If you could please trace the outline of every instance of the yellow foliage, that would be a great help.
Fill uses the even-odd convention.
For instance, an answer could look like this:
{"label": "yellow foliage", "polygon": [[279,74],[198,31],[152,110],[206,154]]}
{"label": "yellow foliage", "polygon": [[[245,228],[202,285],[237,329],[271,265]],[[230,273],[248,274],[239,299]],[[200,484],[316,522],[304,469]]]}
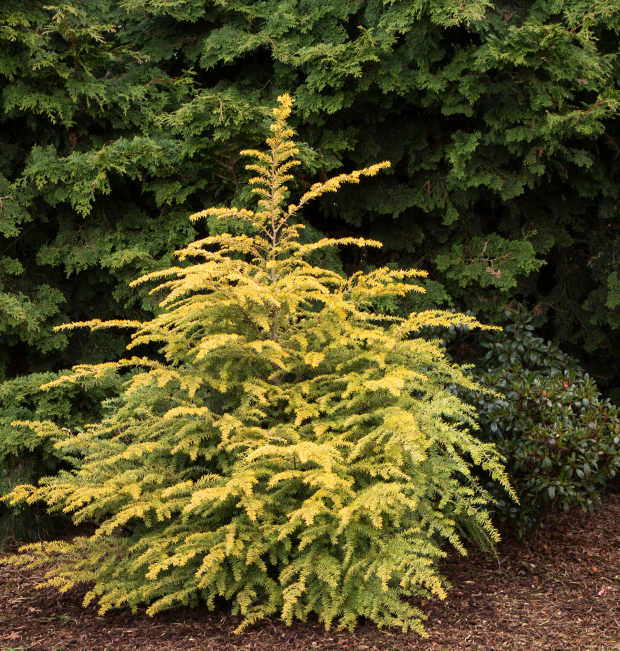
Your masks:
{"label": "yellow foliage", "polygon": [[443,541],[465,552],[459,532],[467,529],[490,544],[498,538],[485,510],[490,497],[476,481],[472,466],[479,465],[511,493],[496,450],[472,436],[476,415],[448,387],[478,388],[459,367],[449,362],[438,342],[424,338],[425,329],[459,324],[484,327],[471,317],[434,310],[389,317],[377,310],[378,299],[425,291],[415,280],[426,277],[425,271],[381,268],[344,277],[309,263],[311,253],[332,246],[381,247],[378,241],[349,237],[300,242],[303,225],[292,223],[307,203],[348,183],[357,184],[390,166],[383,162],[312,185],[295,204],[288,201],[291,172],[299,163],[288,120],[294,101],[284,94],[275,109],[266,151],[245,149],[257,208],[212,207],[195,213],[190,219],[241,220],[252,235],[211,234],[175,252],[180,265],[138,277],[131,286],[153,283],[152,293],[161,296],[160,312],[148,322],[93,320],[69,324],[59,329],[120,327],[135,329],[127,348],[157,345],[158,358],[133,357],[103,364],[82,365],[52,383],[97,381],[111,373],[123,373],[124,393],[109,407],[106,417],[76,433],[50,422],[21,423],[76,456],[76,468],[35,486],[19,486],[6,498],[9,503],[42,501],[96,527],[95,535],[25,548],[12,562],[52,566],[47,581],[63,590],[79,583],[93,583],[84,601],[98,600],[101,610],[148,605],[148,614],[203,599],[211,609],[220,596],[244,617],[240,629],[261,618],[278,614],[287,622],[316,613],[325,626],[353,627],[359,617],[424,634],[414,597],[445,597],[444,582],[436,567]]}

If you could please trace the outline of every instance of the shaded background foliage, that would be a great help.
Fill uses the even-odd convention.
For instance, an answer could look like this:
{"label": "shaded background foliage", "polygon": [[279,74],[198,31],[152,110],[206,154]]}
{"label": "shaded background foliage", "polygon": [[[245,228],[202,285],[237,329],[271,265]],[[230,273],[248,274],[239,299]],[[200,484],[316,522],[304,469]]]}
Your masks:
{"label": "shaded background foliage", "polygon": [[[82,387],[65,384],[44,392],[40,390],[41,385],[58,379],[66,373],[34,373],[0,383],[0,495],[4,495],[20,484],[34,483],[42,476],[54,475],[61,469],[71,468],[75,459],[55,448],[51,438],[42,438],[28,428],[14,426],[15,421],[36,420],[61,423],[72,431],[102,415],[102,404],[106,398],[116,395],[120,388],[120,381],[114,377]],[[7,539],[32,540],[48,535],[56,529],[68,526],[66,518],[60,517],[49,518],[44,507],[34,506],[0,510],[0,549]]]}
{"label": "shaded background foliage", "polygon": [[383,262],[427,268],[433,279],[425,302],[470,311],[489,322],[503,323],[506,310],[532,311],[538,331],[581,359],[606,392],[619,397],[620,362],[613,346],[620,322],[619,219],[620,166],[619,81],[620,3],[601,0],[498,2],[487,0],[336,0],[320,3],[307,0],[126,0],[107,3],[77,0],[52,6],[6,0],[0,10],[0,378],[8,379],[116,357],[122,349],[122,337],[53,334],[53,324],[86,318],[96,303],[99,315],[133,318],[156,309],[150,297],[128,292],[127,281],[144,272],[171,264],[168,252],[197,236],[186,215],[208,204],[242,201],[244,170],[236,153],[244,143],[262,141],[269,109],[283,90],[295,95],[297,125],[309,178],[390,158],[394,171],[368,184],[362,197],[353,189],[323,200],[305,215],[317,230],[330,234],[359,234],[385,241],[383,252],[342,259],[345,271]]}

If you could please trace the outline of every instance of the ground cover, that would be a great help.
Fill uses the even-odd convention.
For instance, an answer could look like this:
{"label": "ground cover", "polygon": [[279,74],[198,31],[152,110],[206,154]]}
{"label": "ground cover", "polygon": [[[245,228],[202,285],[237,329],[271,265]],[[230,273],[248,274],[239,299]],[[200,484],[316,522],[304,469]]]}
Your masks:
{"label": "ground cover", "polygon": [[326,631],[314,622],[287,627],[277,620],[268,620],[237,636],[232,633],[239,620],[227,615],[225,609],[212,613],[202,610],[177,609],[152,618],[119,611],[99,616],[94,608],[83,609],[80,604],[83,591],[75,589],[62,596],[51,589],[33,590],[40,573],[0,564],[0,648],[4,651],[20,649],[37,650],[102,649],[126,650],[235,649],[364,649],[368,650],[433,649],[620,649],[620,494],[607,495],[602,508],[594,514],[575,513],[550,516],[526,546],[509,540],[500,545],[498,558],[473,552],[467,562],[454,556],[446,560],[444,570],[454,586],[445,601],[422,604],[428,616],[428,640],[395,631],[381,631],[371,624],[360,625],[354,632]]}

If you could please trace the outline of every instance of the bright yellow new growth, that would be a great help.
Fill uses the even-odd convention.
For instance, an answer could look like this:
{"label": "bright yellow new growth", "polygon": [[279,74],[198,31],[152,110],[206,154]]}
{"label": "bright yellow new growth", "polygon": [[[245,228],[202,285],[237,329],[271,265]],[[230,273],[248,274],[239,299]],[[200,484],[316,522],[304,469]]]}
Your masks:
{"label": "bright yellow new growth", "polygon": [[54,328],[55,331],[59,331],[70,330],[80,328],[88,328],[94,331],[101,329],[114,328],[137,328],[141,326],[141,322],[130,320],[114,320],[102,321],[99,319],[94,319],[83,322],[75,322],[59,325]]}
{"label": "bright yellow new growth", "polygon": [[256,209],[215,207],[196,212],[191,218],[239,219],[249,225],[244,234],[209,235],[176,251],[179,265],[147,274],[130,284],[155,283],[152,292],[162,294],[160,314],[145,322],[94,319],[59,328],[135,328],[128,349],[146,344],[159,346],[159,358],[133,357],[103,364],[82,365],[47,386],[68,382],[96,382],[110,373],[123,374],[124,390],[102,419],[73,434],[52,422],[20,423],[74,456],[76,468],[35,486],[18,486],[7,499],[12,503],[41,501],[97,527],[94,535],[29,547],[11,562],[36,566],[52,563],[47,582],[63,590],[79,583],[93,584],[84,601],[98,600],[102,613],[111,608],[148,606],[148,614],[204,599],[210,609],[221,596],[244,618],[240,629],[261,618],[279,614],[287,623],[315,612],[325,626],[353,627],[359,617],[425,634],[413,598],[446,595],[436,564],[445,541],[464,553],[460,530],[490,543],[498,538],[486,512],[489,496],[477,481],[472,466],[477,464],[511,492],[495,449],[473,437],[474,412],[447,387],[478,388],[433,340],[424,338],[425,328],[460,324],[481,328],[474,318],[435,310],[404,316],[382,314],[381,300],[423,290],[424,271],[380,268],[346,277],[308,262],[313,252],[331,246],[380,247],[378,241],[347,237],[302,244],[298,212],[311,200],[387,169],[387,161],[313,185],[296,203],[287,204],[292,171],[299,163],[288,120],[293,100],[284,94],[276,107],[266,150],[248,149],[250,185],[257,200]]}

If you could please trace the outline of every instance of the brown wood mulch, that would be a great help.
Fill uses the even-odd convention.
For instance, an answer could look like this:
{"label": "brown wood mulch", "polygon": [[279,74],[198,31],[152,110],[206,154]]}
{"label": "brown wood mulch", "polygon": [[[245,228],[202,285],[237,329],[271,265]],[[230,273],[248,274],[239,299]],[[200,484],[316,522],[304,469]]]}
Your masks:
{"label": "brown wood mulch", "polygon": [[368,623],[361,624],[354,632],[326,631],[316,623],[296,623],[290,627],[276,620],[264,622],[237,636],[232,632],[240,620],[220,612],[180,609],[151,618],[119,611],[99,616],[94,608],[82,609],[80,592],[76,590],[62,596],[51,589],[33,590],[38,573],[0,564],[0,647],[3,651],[22,649],[51,651],[72,650],[166,650],[211,649],[215,650],[316,649],[395,650],[408,649],[620,649],[620,494],[608,495],[602,508],[594,514],[553,515],[525,547],[511,541],[501,544],[498,558],[474,552],[466,559],[450,558],[443,567],[453,586],[446,601],[422,604],[429,617],[427,624],[428,640],[398,631],[382,631]]}

